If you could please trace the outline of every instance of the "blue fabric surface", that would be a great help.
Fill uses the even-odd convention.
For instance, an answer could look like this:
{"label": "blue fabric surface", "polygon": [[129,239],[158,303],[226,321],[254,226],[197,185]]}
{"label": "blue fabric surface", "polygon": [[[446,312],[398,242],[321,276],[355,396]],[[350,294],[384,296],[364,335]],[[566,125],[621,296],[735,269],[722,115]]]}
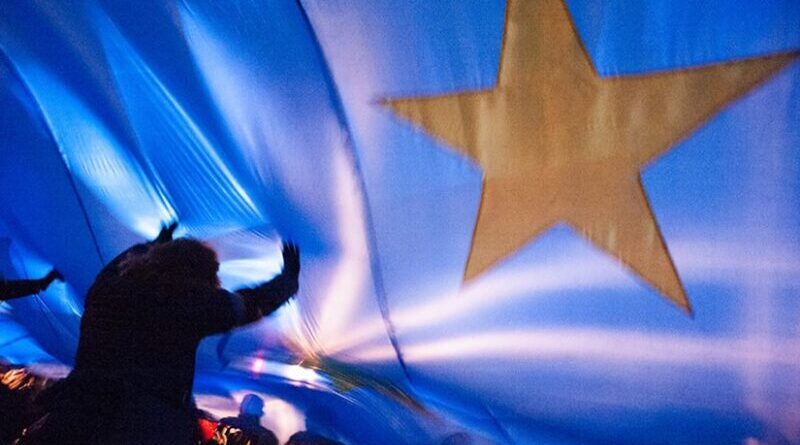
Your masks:
{"label": "blue fabric surface", "polygon": [[[717,114],[642,172],[644,187],[696,314],[687,318],[609,257],[562,224],[555,227],[465,288],[461,281],[481,196],[481,169],[475,164],[392,114],[382,99],[491,88],[496,83],[506,6],[501,0],[417,0],[185,1],[38,0],[0,5],[0,231],[5,276],[39,276],[55,265],[68,279],[38,296],[7,304],[0,321],[0,357],[18,363],[72,363],[83,296],[99,267],[130,244],[155,236],[162,221],[179,219],[179,234],[206,239],[220,254],[222,283],[230,288],[265,280],[280,270],[279,240],[290,239],[300,244],[304,260],[300,296],[272,319],[202,344],[198,360],[198,403],[219,414],[227,414],[248,389],[271,396],[292,428],[323,424],[348,443],[436,443],[452,431],[469,431],[478,443],[565,444],[800,443],[800,140],[800,65],[797,61]],[[565,1],[596,72],[605,77],[651,73],[800,50],[800,3],[793,1]],[[330,363],[313,371],[295,365],[304,356]],[[336,382],[342,368],[356,389]],[[397,395],[410,396],[424,411]]]}

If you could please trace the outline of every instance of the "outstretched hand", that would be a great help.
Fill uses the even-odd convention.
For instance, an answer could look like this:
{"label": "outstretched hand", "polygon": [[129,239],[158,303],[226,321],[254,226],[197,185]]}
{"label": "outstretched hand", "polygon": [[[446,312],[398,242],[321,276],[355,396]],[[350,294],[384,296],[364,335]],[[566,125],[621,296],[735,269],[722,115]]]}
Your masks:
{"label": "outstretched hand", "polygon": [[48,282],[49,283],[55,280],[62,282],[66,279],[64,277],[61,272],[54,268],[50,270],[48,274],[44,277]]}
{"label": "outstretched hand", "polygon": [[284,244],[282,250],[283,264],[284,262],[282,274],[289,274],[295,277],[299,276],[300,266],[300,252],[298,246],[293,243],[289,242]]}
{"label": "outstretched hand", "polygon": [[299,289],[300,253],[298,245],[288,242],[282,246],[283,270],[271,280],[254,288],[238,289],[237,293],[245,298],[245,315],[243,324],[257,320],[272,313],[296,294]]}
{"label": "outstretched hand", "polygon": [[52,282],[56,280],[63,282],[65,277],[56,269],[51,269],[44,277],[39,280],[41,290],[47,289]]}
{"label": "outstretched hand", "polygon": [[296,294],[299,288],[299,283],[298,279],[300,270],[300,254],[298,246],[292,243],[283,244],[282,253],[284,264],[282,272],[270,281],[267,285],[271,291],[273,299],[273,303],[276,307],[282,304]]}

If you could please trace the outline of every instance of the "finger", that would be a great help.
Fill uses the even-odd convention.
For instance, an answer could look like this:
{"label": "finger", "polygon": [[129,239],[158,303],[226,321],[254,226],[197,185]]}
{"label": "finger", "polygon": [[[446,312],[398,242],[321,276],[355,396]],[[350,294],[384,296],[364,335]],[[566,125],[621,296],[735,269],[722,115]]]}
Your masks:
{"label": "finger", "polygon": [[298,247],[294,244],[291,245],[289,260],[291,265],[295,270],[300,268],[300,252]]}
{"label": "finger", "polygon": [[297,245],[290,241],[284,242],[282,251],[283,257],[283,273],[290,275],[299,275],[300,266],[299,249]]}
{"label": "finger", "polygon": [[293,259],[297,257],[299,253],[297,246],[291,242],[286,242],[283,247],[283,255],[284,259]]}

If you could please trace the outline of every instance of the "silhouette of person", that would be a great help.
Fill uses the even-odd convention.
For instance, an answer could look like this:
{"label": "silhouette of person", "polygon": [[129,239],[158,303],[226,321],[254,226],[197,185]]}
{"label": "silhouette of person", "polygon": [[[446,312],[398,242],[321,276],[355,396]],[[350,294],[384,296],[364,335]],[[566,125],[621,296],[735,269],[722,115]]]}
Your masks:
{"label": "silhouette of person", "polygon": [[38,293],[48,288],[53,281],[57,280],[63,282],[64,278],[62,274],[54,268],[49,273],[40,279],[22,280],[6,280],[0,279],[0,300],[8,300],[22,297]]}
{"label": "silhouette of person", "polygon": [[235,417],[229,417],[221,419],[218,426],[213,439],[208,445],[278,445],[278,440],[273,432],[261,426],[260,419],[263,415],[264,402],[260,397],[254,394],[248,394],[243,399],[240,405],[239,415]]}
{"label": "silhouette of person", "polygon": [[186,238],[171,240],[176,224],[164,228],[154,241],[133,246],[116,258],[99,273],[86,298],[75,367],[71,374],[41,398],[47,414],[29,428],[20,440],[20,444],[78,443],[93,444],[162,444],[179,445],[192,443],[196,427],[193,402],[191,398],[197,345],[205,337],[253,322],[272,313],[297,292],[300,261],[299,249],[291,243],[283,246],[284,270],[273,279],[256,287],[230,292],[221,288],[217,275],[219,265],[215,252],[200,241]]}
{"label": "silhouette of person", "polygon": [[36,396],[55,382],[52,378],[36,374],[29,369],[0,363],[0,444],[9,444],[16,438],[23,428],[40,416],[33,401]]}

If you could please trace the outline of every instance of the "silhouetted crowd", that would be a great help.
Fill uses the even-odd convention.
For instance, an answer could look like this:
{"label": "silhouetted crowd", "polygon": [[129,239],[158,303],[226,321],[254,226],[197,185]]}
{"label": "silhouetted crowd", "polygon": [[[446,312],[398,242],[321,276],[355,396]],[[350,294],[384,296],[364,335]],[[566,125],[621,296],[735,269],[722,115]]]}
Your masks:
{"label": "silhouetted crowd", "polygon": [[[249,324],[271,314],[298,292],[301,254],[293,243],[283,244],[283,271],[275,277],[257,286],[230,291],[223,289],[217,276],[219,265],[215,251],[198,240],[187,238],[172,239],[176,223],[163,227],[156,240],[132,246],[115,258],[100,271],[86,296],[75,366],[65,379],[52,379],[38,375],[25,368],[0,364],[0,445],[100,444],[105,445],[149,444],[180,445],[277,445],[279,441],[273,432],[261,426],[264,401],[252,393],[243,398],[238,416],[218,420],[195,406],[192,394],[196,349],[203,338]],[[29,280],[0,280],[0,300],[14,299],[44,291],[56,280],[63,281],[64,277],[54,269],[42,278]],[[336,445],[341,443],[310,431],[300,431],[290,437],[286,445]],[[443,444],[469,444],[452,435]]]}
{"label": "silhouetted crowd", "polygon": [[[67,378],[54,382],[39,378],[22,369],[6,369],[0,395],[2,441],[20,445],[61,444],[197,444],[200,430],[192,395],[196,349],[202,338],[254,322],[272,313],[298,292],[300,261],[299,249],[292,243],[283,245],[283,271],[274,278],[257,286],[231,292],[221,288],[217,274],[219,267],[216,253],[202,242],[188,238],[172,239],[177,223],[163,227],[156,240],[135,245],[120,254],[100,271],[86,296],[75,366]],[[255,419],[250,415],[222,422],[208,443],[241,444],[275,443],[273,434],[257,429]],[[54,280],[64,280],[59,271],[54,270],[39,280],[0,280],[0,300],[18,298],[45,290]]]}
{"label": "silhouetted crowd", "polygon": [[[58,383],[59,381],[38,375],[23,367],[14,367],[7,365],[0,365],[0,413],[3,417],[0,423],[0,444],[22,443],[17,440],[27,427],[45,415],[37,401],[39,396]],[[273,432],[261,426],[264,403],[257,395],[250,394],[245,396],[241,404],[239,416],[219,419],[204,411],[195,409],[195,424],[192,441],[194,445],[278,445],[280,442]],[[342,445],[342,443],[308,431],[300,431],[290,437],[285,445]],[[162,437],[152,435],[145,444],[167,444]],[[69,438],[55,440],[52,444],[74,444]],[[109,444],[134,442],[102,442]]]}

